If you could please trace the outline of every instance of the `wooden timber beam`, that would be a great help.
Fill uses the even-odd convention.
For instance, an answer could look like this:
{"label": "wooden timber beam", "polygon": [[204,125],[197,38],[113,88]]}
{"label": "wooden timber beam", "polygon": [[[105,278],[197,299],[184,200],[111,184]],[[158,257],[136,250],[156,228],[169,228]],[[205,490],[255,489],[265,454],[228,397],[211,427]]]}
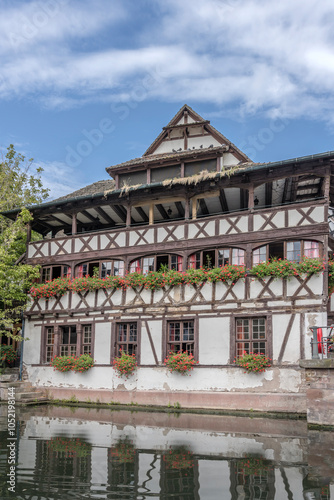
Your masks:
{"label": "wooden timber beam", "polygon": [[240,188],[240,208],[243,209],[248,208],[247,195],[248,193],[246,189]]}
{"label": "wooden timber beam", "polygon": [[[54,220],[62,224],[62,226],[65,226],[72,227],[72,224],[66,222],[54,215],[52,215],[48,216],[49,221],[50,220]],[[52,226],[53,228],[57,228],[56,226]]]}
{"label": "wooden timber beam", "polygon": [[175,205],[177,210],[180,217],[180,218],[184,218],[185,214],[185,211],[183,206],[181,202],[180,201],[176,201],[178,202],[175,202]]}
{"label": "wooden timber beam", "polygon": [[144,222],[149,222],[149,218],[146,214],[142,207],[134,207],[137,212],[140,216]]}
{"label": "wooden timber beam", "polygon": [[170,218],[167,213],[162,204],[156,204],[156,206],[159,212],[164,219],[170,219]]}
{"label": "wooden timber beam", "polygon": [[317,197],[325,196],[324,195],[324,190],[325,182],[325,178],[323,177],[324,178],[320,178],[320,183],[319,181],[318,188]]}
{"label": "wooden timber beam", "polygon": [[271,206],[272,204],[272,195],[273,183],[271,182],[269,182],[265,184],[265,205],[267,206]]}
{"label": "wooden timber beam", "polygon": [[282,198],[282,203],[286,203],[287,201],[287,196],[289,184],[290,178],[286,178],[284,184],[284,186]]}
{"label": "wooden timber beam", "polygon": [[116,213],[123,223],[126,223],[126,211],[125,209],[121,210],[121,206],[117,205],[110,205],[110,206],[113,210]]}
{"label": "wooden timber beam", "polygon": [[200,209],[201,207],[202,214],[207,215],[209,214],[209,211],[206,203],[204,198],[201,198],[197,201],[199,201]]}
{"label": "wooden timber beam", "polygon": [[227,202],[224,189],[221,189],[219,193],[219,198],[222,210],[224,213],[228,213],[229,211]]}
{"label": "wooden timber beam", "polygon": [[96,224],[98,221],[97,217],[95,217],[85,210],[82,210],[77,214],[79,217],[80,213],[87,218],[92,222]]}
{"label": "wooden timber beam", "polygon": [[115,226],[116,223],[115,222],[102,208],[103,207],[94,207],[94,208],[101,217],[106,221],[113,226]]}
{"label": "wooden timber beam", "polygon": [[298,185],[298,182],[299,178],[297,177],[293,177],[292,180],[291,191],[290,202],[292,202],[296,201]]}

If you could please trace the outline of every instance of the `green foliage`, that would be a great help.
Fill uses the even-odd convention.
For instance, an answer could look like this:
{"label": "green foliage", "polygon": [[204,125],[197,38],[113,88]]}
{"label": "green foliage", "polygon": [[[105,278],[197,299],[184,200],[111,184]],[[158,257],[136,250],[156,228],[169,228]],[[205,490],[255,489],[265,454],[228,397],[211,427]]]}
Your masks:
{"label": "green foliage", "polygon": [[175,372],[179,373],[183,375],[190,375],[190,371],[193,370],[194,365],[198,363],[198,361],[195,361],[194,356],[185,352],[178,352],[176,353],[170,352],[164,361],[164,363],[168,368],[171,373]]}
{"label": "green foliage", "polygon": [[240,357],[236,358],[234,362],[239,366],[247,370],[245,371],[258,373],[259,372],[264,372],[266,368],[271,366],[270,361],[272,360],[261,353],[251,353],[253,352],[248,353],[244,352],[244,354]]}
{"label": "green foliage", "polygon": [[262,458],[248,457],[237,462],[238,466],[238,471],[243,473],[245,476],[254,475],[259,476],[263,474],[273,470],[273,466],[266,460]]}
{"label": "green foliage", "polygon": [[331,295],[333,293],[334,289],[334,260],[330,260],[328,263],[328,283],[329,295]]}
{"label": "green foliage", "polygon": [[121,463],[133,463],[136,455],[136,450],[132,441],[127,437],[119,439],[117,443],[112,447],[110,451],[110,455],[116,459]]}
{"label": "green foliage", "polygon": [[324,263],[318,259],[304,257],[300,263],[293,262],[288,260],[274,259],[256,265],[250,270],[250,274],[259,278],[269,277],[282,278],[288,278],[294,276],[298,276],[302,274],[312,275],[321,273],[324,269]]}
{"label": "green foliage", "polygon": [[17,355],[16,351],[15,350],[12,346],[6,345],[0,345],[0,360],[4,362],[6,361],[9,363],[11,363],[16,359]]}
{"label": "green foliage", "polygon": [[183,272],[179,272],[175,270],[170,270],[167,272],[150,272],[144,275],[139,273],[130,273],[125,276],[111,276],[104,278],[91,277],[87,276],[83,278],[59,278],[47,283],[35,285],[31,288],[30,293],[32,297],[45,298],[64,295],[68,291],[74,291],[76,292],[89,290],[91,291],[102,288],[109,289],[143,288],[154,290],[169,286],[176,286],[184,284],[189,285],[199,284],[206,281],[211,282],[219,282],[234,283],[239,279],[245,277],[245,268],[242,266],[225,266],[208,270],[203,268],[199,269],[189,269]]}
{"label": "green foliage", "polygon": [[[21,337],[17,333],[22,311],[26,308],[27,293],[35,279],[39,278],[39,268],[21,264],[15,264],[26,249],[26,225],[32,218],[28,210],[23,209],[14,223],[0,214],[0,334],[8,335],[19,341]],[[23,155],[16,153],[14,146],[10,145],[5,156],[0,161],[0,212],[42,202],[48,195],[48,190],[43,188],[40,176],[42,169],[38,167],[32,175],[30,171],[32,159],[27,161]]]}
{"label": "green foliage", "polygon": [[75,362],[73,366],[73,371],[79,372],[81,373],[88,370],[94,366],[94,359],[88,354],[84,354],[80,356],[76,358],[75,357]]}
{"label": "green foliage", "polygon": [[188,469],[194,467],[194,460],[193,453],[184,446],[179,446],[179,447],[172,449],[168,452],[163,455],[163,459],[166,464],[166,467],[170,469]]}
{"label": "green foliage", "polygon": [[26,225],[31,219],[31,215],[27,209],[23,209],[15,221],[9,226],[5,228],[1,236],[0,249],[0,334],[12,336],[15,340],[21,340],[21,336],[10,332],[17,330],[16,326],[20,321],[21,313],[26,308],[27,295],[32,283],[39,278],[39,267],[35,267],[20,263],[16,265],[17,257],[17,241],[23,238],[26,231]]}
{"label": "green foliage", "polygon": [[79,438],[55,437],[48,441],[48,446],[50,449],[58,454],[59,453],[66,457],[85,457],[90,454],[91,450],[91,445],[83,441]]}
{"label": "green foliage", "polygon": [[72,370],[74,363],[74,357],[72,356],[58,356],[54,358],[53,358],[50,364],[57,371],[65,372],[70,371]]}
{"label": "green foliage", "polygon": [[57,371],[63,372],[72,371],[79,372],[81,373],[88,370],[94,366],[94,361],[92,357],[88,354],[83,354],[79,356],[58,356],[52,359],[50,365]]}
{"label": "green foliage", "polygon": [[14,208],[26,206],[40,203],[48,197],[49,191],[48,189],[43,188],[40,175],[43,170],[41,167],[35,168],[35,174],[30,174],[33,159],[26,160],[25,156],[16,152],[12,143],[7,149],[6,155],[0,162],[0,211],[10,210]]}
{"label": "green foliage", "polygon": [[113,361],[113,367],[117,373],[119,377],[123,377],[128,378],[133,374],[137,367],[137,363],[136,359],[135,354],[129,355],[124,351],[120,349],[120,356],[115,358]]}

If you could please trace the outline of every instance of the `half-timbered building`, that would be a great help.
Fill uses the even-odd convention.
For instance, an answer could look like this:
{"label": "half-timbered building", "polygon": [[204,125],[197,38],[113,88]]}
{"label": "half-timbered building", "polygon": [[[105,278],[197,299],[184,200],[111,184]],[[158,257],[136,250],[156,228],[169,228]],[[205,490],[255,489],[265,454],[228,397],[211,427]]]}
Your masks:
{"label": "half-timbered building", "polygon": [[[67,398],[73,395],[82,400],[169,405],[177,402],[182,406],[287,411],[305,411],[305,384],[298,360],[311,356],[309,327],[327,323],[328,307],[327,267],[324,272],[313,275],[298,275],[288,279],[246,277],[233,283],[207,282],[149,290],[143,287],[70,291],[61,296],[36,298],[30,304],[26,313],[25,330],[24,363],[33,385],[46,387],[54,397]],[[329,220],[331,200],[330,178],[334,152],[262,164],[254,163],[231,142],[191,108],[185,104],[141,157],[108,167],[109,180],[102,180],[62,198],[29,208],[34,216],[30,228],[42,235],[42,240],[28,243],[26,263],[41,266],[41,283],[60,277],[111,276],[134,272],[146,273],[164,268],[182,272],[190,268],[223,266],[227,264],[244,266],[248,269],[271,258],[299,261],[303,256],[327,260],[331,241]],[[85,373],[58,373],[50,365],[51,356],[92,352],[96,365]],[[169,350],[183,350],[193,353],[198,363],[190,377],[168,372],[163,362]],[[261,373],[246,373],[234,364],[234,358],[244,351],[265,352],[273,361],[272,367]],[[128,380],[118,379],[111,365],[120,348],[137,355],[138,369]],[[7,216],[16,217],[13,210]]]}

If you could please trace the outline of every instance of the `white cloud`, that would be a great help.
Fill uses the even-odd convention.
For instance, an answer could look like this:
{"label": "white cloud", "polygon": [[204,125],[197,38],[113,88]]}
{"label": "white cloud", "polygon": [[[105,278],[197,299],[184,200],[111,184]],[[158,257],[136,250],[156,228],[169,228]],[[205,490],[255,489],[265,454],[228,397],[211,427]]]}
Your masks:
{"label": "white cloud", "polygon": [[50,201],[73,192],[82,187],[82,177],[80,181],[76,171],[64,163],[57,161],[49,162],[34,162],[31,169],[31,174],[35,174],[38,167],[42,167],[44,172],[40,173],[43,187],[49,189],[49,198],[45,201]]}
{"label": "white cloud", "polygon": [[[0,81],[0,98],[30,95],[40,100],[44,105],[59,109],[103,101],[107,102],[128,100],[136,87],[144,87],[143,99],[152,97],[169,101],[201,101],[232,109],[241,116],[259,111],[269,116],[310,117],[331,120],[329,111],[334,111],[333,75],[334,71],[334,36],[332,28],[334,19],[334,6],[331,0],[301,0],[273,2],[262,0],[167,0],[149,0],[144,6],[151,9],[155,22],[144,22],[142,18],[137,23],[133,18],[139,6],[128,2],[108,2],[101,0],[92,3],[87,1],[49,0],[44,3],[33,2],[15,3],[0,20],[0,27],[5,41]],[[27,22],[38,24],[38,13],[47,7],[51,10],[45,22],[40,17],[39,28],[28,37]],[[117,40],[123,28],[127,36],[126,48],[117,47]],[[13,33],[26,36],[27,40],[16,47],[11,38]],[[154,74],[150,84],[143,84],[148,75]]]}

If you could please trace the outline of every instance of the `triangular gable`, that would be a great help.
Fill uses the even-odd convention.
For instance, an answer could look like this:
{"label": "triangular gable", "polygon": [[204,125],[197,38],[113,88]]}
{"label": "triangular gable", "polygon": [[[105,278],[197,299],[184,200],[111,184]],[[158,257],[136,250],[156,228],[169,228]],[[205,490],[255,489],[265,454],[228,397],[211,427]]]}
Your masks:
{"label": "triangular gable", "polygon": [[240,162],[250,161],[250,159],[223,135],[212,126],[209,121],[205,119],[197,113],[189,106],[186,103],[176,114],[159,135],[144,153],[143,157],[148,156],[179,152],[189,150],[220,146],[225,145],[230,147],[230,151]]}

